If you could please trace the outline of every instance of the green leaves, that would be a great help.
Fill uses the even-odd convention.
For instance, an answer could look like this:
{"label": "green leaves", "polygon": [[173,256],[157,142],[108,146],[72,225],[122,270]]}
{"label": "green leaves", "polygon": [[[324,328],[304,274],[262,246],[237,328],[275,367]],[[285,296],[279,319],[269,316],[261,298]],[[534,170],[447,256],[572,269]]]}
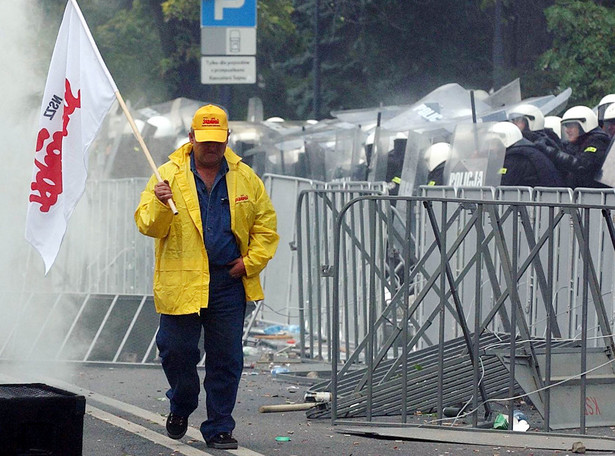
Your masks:
{"label": "green leaves", "polygon": [[591,2],[576,0],[558,0],[555,4],[545,10],[548,30],[553,34],[553,46],[540,57],[537,67],[544,77],[560,89],[571,87],[573,91],[570,103],[593,106],[606,94],[615,92],[615,56],[611,51],[615,46],[615,36],[612,32],[615,25],[615,10]]}
{"label": "green leaves", "polygon": [[130,8],[116,10],[115,14],[105,23],[94,28],[97,43],[116,82],[120,91],[134,102],[141,101],[148,104],[167,100],[169,96],[168,89],[162,76],[163,72],[162,62],[164,57],[161,47],[160,37],[157,31],[156,21],[141,0],[134,0]]}

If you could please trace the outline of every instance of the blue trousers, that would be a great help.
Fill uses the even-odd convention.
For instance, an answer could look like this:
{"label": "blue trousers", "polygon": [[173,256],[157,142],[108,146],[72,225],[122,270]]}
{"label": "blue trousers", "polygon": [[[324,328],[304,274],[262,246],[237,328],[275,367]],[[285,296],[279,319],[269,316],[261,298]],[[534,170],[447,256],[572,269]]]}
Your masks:
{"label": "blue trousers", "polygon": [[208,307],[201,309],[200,314],[180,315],[161,315],[156,341],[162,362],[162,366],[170,386],[167,396],[170,400],[170,411],[175,414],[187,417],[197,408],[200,383],[197,366],[201,358],[199,344],[202,328],[204,337],[205,365],[205,377],[203,383],[206,395],[207,420],[201,424],[200,430],[206,440],[221,432],[232,432],[235,427],[235,422],[232,416],[243,366],[242,336],[246,305],[244,288],[241,280],[231,278],[227,268],[210,267],[210,286]]}

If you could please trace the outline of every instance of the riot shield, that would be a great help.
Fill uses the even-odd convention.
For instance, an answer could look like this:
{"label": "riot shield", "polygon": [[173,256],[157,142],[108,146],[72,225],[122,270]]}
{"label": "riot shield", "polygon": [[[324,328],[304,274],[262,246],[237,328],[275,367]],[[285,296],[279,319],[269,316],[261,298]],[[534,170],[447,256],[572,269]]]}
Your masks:
{"label": "riot shield", "polygon": [[325,161],[326,151],[325,147],[326,143],[322,143],[308,139],[305,143],[305,152],[304,157],[305,161],[306,173],[305,177],[311,179],[323,181],[327,181],[327,173]]}
{"label": "riot shield", "polygon": [[303,135],[305,142],[306,163],[308,167],[309,178],[326,181],[343,178],[349,178],[353,175],[354,167],[364,159],[361,150],[361,132],[359,128],[351,124],[337,122],[335,123],[319,125],[314,128],[305,131]]}
{"label": "riot shield", "polygon": [[300,177],[308,177],[308,173],[305,154],[305,143],[303,138],[294,136],[290,136],[274,144],[276,145],[267,151],[268,172],[278,174]]}
{"label": "riot shield", "polygon": [[501,170],[503,165],[506,149],[502,138],[499,133],[492,132],[491,127],[495,124],[490,122],[477,124],[459,124],[455,130],[451,146],[451,155],[444,168],[444,180],[449,186],[464,187],[499,186],[501,179]]}
{"label": "riot shield", "polygon": [[422,185],[427,185],[429,170],[427,165],[426,152],[431,144],[430,138],[425,134],[409,131],[408,138],[404,158],[399,191],[399,195],[404,196],[409,196],[418,195],[418,188]]}
{"label": "riot shield", "polygon": [[[472,114],[470,92],[454,82],[439,87],[424,97],[416,103],[390,120],[383,120],[382,125],[386,129],[394,131],[402,131],[428,129],[434,129],[436,125],[443,126],[450,123],[455,119],[470,119]],[[480,100],[475,101],[476,112],[480,115],[489,111],[490,106]]]}
{"label": "riot shield", "polygon": [[393,147],[395,138],[397,133],[377,127],[376,126],[374,137],[373,147],[369,163],[368,180],[373,182],[386,181],[387,173],[388,154]]}
{"label": "riot shield", "polygon": [[349,129],[340,129],[336,130],[335,143],[333,154],[328,154],[326,158],[327,168],[332,174],[331,179],[342,178],[352,178],[359,175],[361,163],[365,162],[362,145],[362,133],[360,127],[354,127]]}
{"label": "riot shield", "polygon": [[615,141],[612,140],[609,146],[605,160],[601,169],[597,174],[595,180],[603,184],[607,185],[611,187],[615,187],[615,150],[614,152],[615,145]]}

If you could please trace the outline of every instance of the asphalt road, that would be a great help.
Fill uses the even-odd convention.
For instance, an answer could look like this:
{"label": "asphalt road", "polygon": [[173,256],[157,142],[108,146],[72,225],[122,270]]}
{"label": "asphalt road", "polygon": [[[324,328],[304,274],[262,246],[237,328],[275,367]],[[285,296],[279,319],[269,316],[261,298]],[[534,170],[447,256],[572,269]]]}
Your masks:
{"label": "asphalt road", "polygon": [[[87,398],[83,432],[83,456],[194,456],[234,454],[240,456],[280,455],[287,456],[337,455],[343,456],[440,455],[474,456],[479,455],[526,455],[540,456],[574,454],[569,451],[543,450],[502,446],[496,430],[492,445],[475,445],[432,442],[394,438],[386,439],[366,437],[339,432],[340,428],[332,426],[329,420],[309,420],[304,411],[269,413],[259,413],[259,406],[303,401],[303,396],[308,387],[300,382],[282,381],[272,375],[267,365],[246,369],[242,379],[235,414],[237,425],[234,435],[239,441],[240,449],[231,451],[208,449],[200,436],[198,425],[205,419],[204,404],[190,417],[190,430],[180,442],[165,437],[164,423],[169,404],[164,394],[168,385],[161,368],[156,366],[138,367],[127,365],[97,365],[41,363],[24,366],[0,362],[0,383],[21,383],[40,382],[83,395]],[[613,454],[602,452],[593,452],[588,454]],[[289,438],[281,442],[277,437]]]}

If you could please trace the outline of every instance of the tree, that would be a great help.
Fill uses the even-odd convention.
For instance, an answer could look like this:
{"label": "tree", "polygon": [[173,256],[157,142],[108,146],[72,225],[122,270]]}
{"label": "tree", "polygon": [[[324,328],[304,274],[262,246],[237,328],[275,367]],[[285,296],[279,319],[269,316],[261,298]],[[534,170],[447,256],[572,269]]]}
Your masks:
{"label": "tree", "polygon": [[489,15],[493,14],[493,41],[492,54],[493,76],[492,87],[496,89],[516,78],[521,78],[524,97],[542,95],[553,90],[553,86],[547,86],[543,78],[536,69],[536,63],[541,54],[551,47],[551,38],[547,31],[544,9],[553,4],[553,0],[481,0],[481,11]]}
{"label": "tree", "polygon": [[105,57],[110,71],[124,96],[132,100],[134,106],[142,107],[151,104],[168,100],[169,96],[169,84],[163,77],[163,70],[164,56],[162,51],[160,37],[157,31],[156,22],[149,7],[140,0],[134,0],[127,9],[118,9],[109,20],[95,28],[98,46]]}
{"label": "tree", "polygon": [[592,2],[577,0],[557,0],[555,4],[545,11],[548,29],[553,35],[553,47],[543,54],[539,62],[541,74],[555,86],[561,89],[572,87],[571,103],[592,106],[598,103],[602,96],[615,92],[615,55],[611,52],[615,47],[615,35],[611,32],[615,27],[615,10]]}

